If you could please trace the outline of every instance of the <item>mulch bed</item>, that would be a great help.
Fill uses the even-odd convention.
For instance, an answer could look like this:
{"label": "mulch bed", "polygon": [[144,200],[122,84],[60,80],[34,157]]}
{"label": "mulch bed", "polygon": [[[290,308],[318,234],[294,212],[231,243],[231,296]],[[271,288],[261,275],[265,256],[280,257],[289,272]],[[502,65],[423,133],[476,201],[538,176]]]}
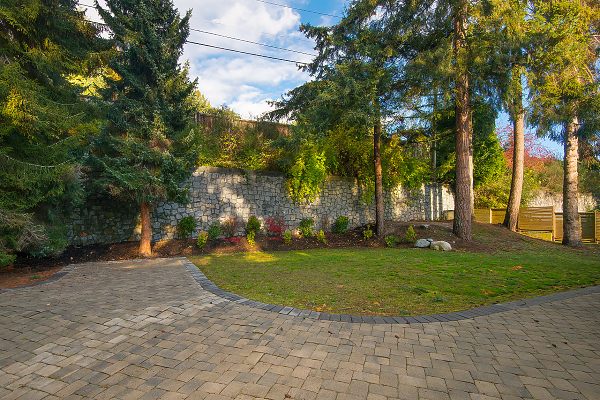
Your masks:
{"label": "mulch bed", "polygon": [[[291,244],[285,244],[281,237],[256,236],[256,245],[250,246],[244,237],[208,241],[202,249],[197,248],[195,239],[181,239],[162,241],[153,244],[153,258],[187,257],[208,254],[224,254],[255,251],[282,251],[324,248],[381,248],[387,246],[382,238],[363,239],[364,227],[360,227],[342,234],[326,234],[326,244],[320,242],[315,238],[294,237]],[[80,246],[70,246],[58,257],[37,258],[20,255],[12,266],[0,269],[0,289],[15,287],[44,280],[67,265],[89,262],[138,259],[139,242],[121,242],[123,243],[99,244]],[[517,250],[524,241],[536,241],[539,246],[557,246],[558,244],[543,241],[522,236],[496,225],[473,223],[474,231],[479,230],[495,240],[481,241],[477,240],[465,241],[451,234],[452,222],[410,221],[412,222],[386,222],[385,236],[393,234],[401,238],[406,236],[408,225],[413,225],[417,239],[421,238],[448,241],[455,251],[490,253],[502,250]],[[397,247],[402,248],[412,248],[414,244],[400,242]],[[39,275],[35,280],[30,278]]]}

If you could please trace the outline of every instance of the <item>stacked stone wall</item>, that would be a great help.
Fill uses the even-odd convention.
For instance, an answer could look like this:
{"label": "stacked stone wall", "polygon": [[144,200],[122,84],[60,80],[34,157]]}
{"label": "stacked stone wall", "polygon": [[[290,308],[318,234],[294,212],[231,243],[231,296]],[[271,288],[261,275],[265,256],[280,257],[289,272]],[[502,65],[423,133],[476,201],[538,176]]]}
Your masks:
{"label": "stacked stone wall", "polygon": [[[563,202],[563,197],[561,193],[549,193],[551,192],[539,191],[528,203],[528,207],[542,207],[555,206],[555,212],[562,212]],[[579,212],[586,212],[600,208],[600,198],[588,193],[579,193],[578,198],[578,208]]]}
{"label": "stacked stone wall", "polygon": [[[373,201],[364,202],[365,193],[355,179],[331,177],[326,180],[322,193],[314,202],[295,204],[286,196],[285,177],[281,173],[246,171],[222,168],[200,167],[193,174],[189,181],[191,202],[185,207],[174,203],[158,203],[153,207],[151,217],[152,221],[153,241],[178,238],[177,223],[185,216],[194,216],[198,222],[198,230],[208,230],[211,223],[234,217],[240,222],[238,234],[242,234],[250,215],[258,217],[264,228],[266,219],[276,216],[282,216],[292,230],[296,230],[303,218],[314,218],[316,228],[330,232],[337,216],[349,217],[350,228],[375,222],[375,206]],[[68,235],[71,244],[107,243],[139,240],[141,229],[138,205],[97,194],[90,197],[85,204],[73,210]],[[454,198],[450,187],[436,184],[427,184],[414,191],[399,187],[384,192],[384,208],[386,220],[400,221],[417,220],[435,220],[443,217],[443,210],[454,209]]]}

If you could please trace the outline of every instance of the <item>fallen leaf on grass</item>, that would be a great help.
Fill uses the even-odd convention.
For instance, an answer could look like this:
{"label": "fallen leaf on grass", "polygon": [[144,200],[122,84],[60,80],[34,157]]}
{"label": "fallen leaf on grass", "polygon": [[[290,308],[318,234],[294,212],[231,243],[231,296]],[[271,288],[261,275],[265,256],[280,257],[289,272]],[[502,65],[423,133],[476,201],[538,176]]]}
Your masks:
{"label": "fallen leaf on grass", "polygon": [[523,268],[520,266],[514,266],[510,269],[514,270],[518,270]]}

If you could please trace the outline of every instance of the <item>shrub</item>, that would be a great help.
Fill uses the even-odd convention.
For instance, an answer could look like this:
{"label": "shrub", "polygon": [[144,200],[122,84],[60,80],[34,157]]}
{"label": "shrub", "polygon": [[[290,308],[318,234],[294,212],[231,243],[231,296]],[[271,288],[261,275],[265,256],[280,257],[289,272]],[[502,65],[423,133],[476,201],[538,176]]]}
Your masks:
{"label": "shrub", "polygon": [[373,232],[370,228],[370,225],[367,225],[367,227],[365,231],[363,233],[364,238],[367,239],[371,238],[373,234]]}
{"label": "shrub", "polygon": [[307,237],[312,237],[314,229],[315,229],[314,222],[314,220],[309,218],[303,218],[300,223],[300,232],[302,236]]}
{"label": "shrub", "polygon": [[221,224],[222,230],[226,237],[230,238],[235,236],[239,225],[239,223],[235,217],[230,217]]}
{"label": "shrub", "polygon": [[266,222],[268,226],[268,233],[272,236],[282,236],[286,230],[288,226],[285,221],[283,217],[279,216],[273,216],[275,217],[268,218]]}
{"label": "shrub", "polygon": [[192,235],[195,231],[197,226],[197,223],[195,217],[191,216],[188,216],[184,217],[179,221],[178,228],[180,236],[185,239]]}
{"label": "shrub", "polygon": [[407,238],[409,242],[415,242],[416,240],[416,234],[412,225],[408,227],[407,232]]}
{"label": "shrub", "polygon": [[291,242],[292,236],[290,231],[285,231],[284,235],[283,236],[285,244],[289,245]]}
{"label": "shrub", "polygon": [[255,231],[249,231],[247,234],[247,241],[250,246],[254,246],[255,244]]}
{"label": "shrub", "polygon": [[334,227],[334,231],[337,233],[344,233],[346,232],[348,228],[349,220],[347,217],[343,216],[338,216],[338,217],[335,222]]}
{"label": "shrub", "polygon": [[390,236],[386,236],[384,239],[388,247],[393,247],[400,241],[399,238],[394,235],[388,235]]}
{"label": "shrub", "polygon": [[317,240],[323,243],[326,243],[325,236],[325,235],[323,231],[324,230],[320,230],[317,234]]}
{"label": "shrub", "polygon": [[203,248],[206,243],[208,239],[208,233],[204,231],[201,231],[199,235],[197,241],[197,247],[201,249]]}
{"label": "shrub", "polygon": [[247,224],[246,231],[247,233],[254,232],[252,233],[257,233],[261,228],[261,223],[256,216],[250,216],[250,217]]}
{"label": "shrub", "polygon": [[208,237],[212,240],[216,239],[217,238],[221,235],[221,226],[219,221],[215,221],[209,226],[208,233]]}

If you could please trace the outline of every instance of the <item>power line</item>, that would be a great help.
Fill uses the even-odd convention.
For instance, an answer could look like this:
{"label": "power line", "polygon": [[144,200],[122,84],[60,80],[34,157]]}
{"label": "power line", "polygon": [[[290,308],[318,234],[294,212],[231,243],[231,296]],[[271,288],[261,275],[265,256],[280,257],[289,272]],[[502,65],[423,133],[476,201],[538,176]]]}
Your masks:
{"label": "power line", "polygon": [[256,0],[256,1],[272,5],[280,6],[280,7],[292,9],[305,12],[322,15],[341,19],[341,17],[334,15],[309,10],[303,9],[298,8],[280,4],[267,1],[263,0]]}
{"label": "power line", "polygon": [[314,57],[317,55],[313,54],[307,53],[290,49],[274,46],[262,43],[247,40],[228,36],[219,34],[218,33],[210,32],[192,28],[190,28],[190,30],[195,31],[202,33],[213,35],[225,38],[239,41],[258,45],[272,48],[295,53],[302,54]]}
{"label": "power line", "polygon": [[[307,65],[308,63],[304,62],[291,60],[282,58],[264,55],[248,52],[217,46],[186,40],[185,44],[188,43],[207,47],[234,52],[264,58],[288,62]],[[224,37],[231,39],[260,45],[297,53],[313,56],[314,55],[293,50],[289,49],[282,48],[245,40],[209,32],[198,30],[199,29],[189,28],[192,30]],[[90,8],[94,7],[85,4],[79,3],[79,5]],[[106,24],[98,22],[98,24],[106,26]]]}
{"label": "power line", "polygon": [[192,18],[197,20],[225,26],[257,33],[265,34],[297,41],[301,41],[312,42],[311,40],[303,38],[298,38],[286,35],[282,35],[265,32],[247,28],[240,27],[233,25],[226,24],[214,21],[204,19],[192,16]]}
{"label": "power line", "polygon": [[307,65],[308,63],[286,59],[275,57],[258,54],[254,53],[231,49],[217,46],[200,43],[192,41],[186,41],[186,43],[209,47],[224,50],[243,54],[255,56],[265,58],[288,62]]}

